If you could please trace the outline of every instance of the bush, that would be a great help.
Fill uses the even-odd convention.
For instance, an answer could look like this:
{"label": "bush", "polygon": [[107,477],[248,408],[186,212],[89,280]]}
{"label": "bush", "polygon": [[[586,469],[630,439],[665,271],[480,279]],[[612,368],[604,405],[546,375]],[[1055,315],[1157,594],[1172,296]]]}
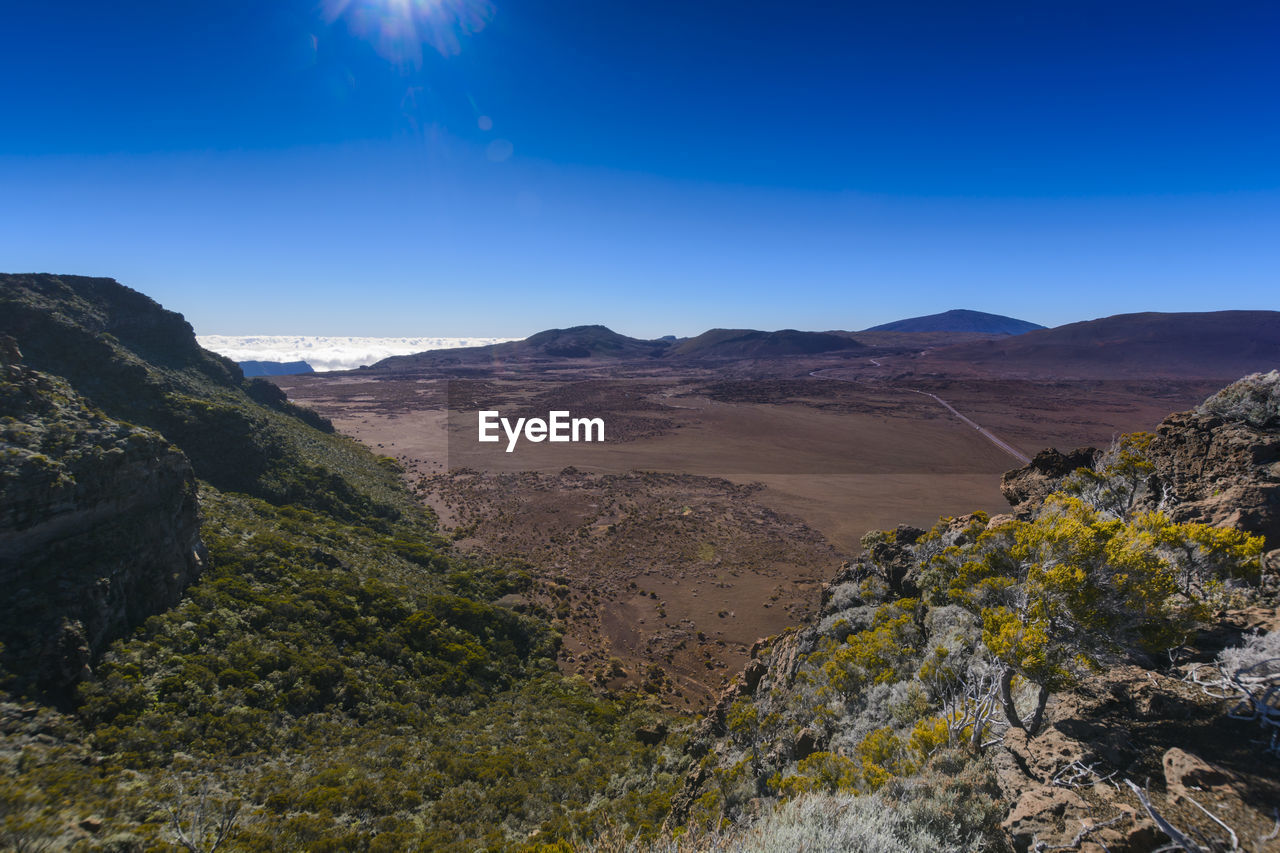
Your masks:
{"label": "bush", "polygon": [[1156,436],[1150,433],[1138,432],[1122,436],[1097,458],[1092,468],[1080,468],[1064,480],[1059,491],[1079,498],[1092,508],[1113,517],[1124,519],[1130,516],[1142,498],[1151,489],[1151,478],[1156,469],[1149,457],[1150,447]]}
{"label": "bush", "polygon": [[792,850],[814,853],[956,853],[993,849],[986,839],[975,833],[956,840],[949,838],[960,833],[939,833],[929,826],[928,816],[888,798],[847,794],[809,793],[788,800],[743,826],[733,827],[691,838],[669,839],[646,848],[655,852],[678,853],[682,851],[740,851],[752,853]]}
{"label": "bush", "polygon": [[1265,751],[1280,757],[1280,716],[1275,703],[1275,695],[1280,679],[1280,632],[1274,631],[1267,634],[1253,634],[1239,647],[1225,649],[1216,660],[1216,674],[1206,678],[1200,671],[1193,671],[1193,679],[1212,697],[1232,700],[1234,704],[1228,715],[1234,719],[1257,723],[1269,736],[1269,740],[1251,740]]}
{"label": "bush", "polygon": [[1251,634],[1242,645],[1225,649],[1220,654],[1217,662],[1224,674],[1229,677],[1236,676],[1245,671],[1270,661],[1280,661],[1280,630],[1265,634]]}
{"label": "bush", "polygon": [[1273,370],[1267,373],[1255,373],[1244,377],[1221,390],[1203,402],[1196,410],[1203,414],[1214,414],[1227,420],[1246,423],[1259,428],[1268,428],[1280,426],[1280,371]]}

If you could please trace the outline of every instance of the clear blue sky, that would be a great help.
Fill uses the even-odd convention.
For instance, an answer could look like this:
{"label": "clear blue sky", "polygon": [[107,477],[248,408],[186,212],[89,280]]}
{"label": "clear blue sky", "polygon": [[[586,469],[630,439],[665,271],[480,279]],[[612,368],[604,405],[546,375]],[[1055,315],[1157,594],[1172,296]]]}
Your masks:
{"label": "clear blue sky", "polygon": [[259,0],[0,3],[0,270],[111,275],[185,314],[199,332],[229,334],[522,335],[553,326],[600,322],[632,335],[692,334],[712,326],[855,328],[958,306],[1054,324],[1129,311],[1280,307],[1280,2],[1024,0],[1017,2],[603,2],[599,0]]}

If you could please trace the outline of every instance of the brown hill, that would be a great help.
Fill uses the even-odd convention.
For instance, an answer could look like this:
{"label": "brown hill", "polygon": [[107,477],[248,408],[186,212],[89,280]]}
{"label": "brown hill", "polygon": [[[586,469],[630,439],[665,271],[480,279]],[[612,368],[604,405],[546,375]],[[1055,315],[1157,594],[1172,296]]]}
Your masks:
{"label": "brown hill", "polygon": [[568,360],[638,360],[661,356],[671,344],[665,340],[648,341],[621,335],[602,325],[587,325],[539,332],[523,340],[483,346],[431,351],[383,359],[366,369],[395,371],[460,366],[470,366],[550,362]]}
{"label": "brown hill", "polygon": [[832,333],[783,330],[773,332],[744,329],[713,329],[693,338],[677,342],[671,339],[643,340],[619,334],[601,324],[543,331],[523,340],[479,347],[432,351],[384,359],[366,369],[393,372],[440,369],[600,361],[621,362],[660,359],[668,361],[737,360],[767,359],[861,349],[863,344],[848,337]]}
{"label": "brown hill", "polygon": [[806,355],[862,348],[862,343],[833,333],[807,332],[788,329],[771,332],[741,329],[713,329],[673,346],[668,357],[692,359],[741,359],[770,358],[797,355]]}
{"label": "brown hill", "polygon": [[1093,378],[1164,377],[1218,379],[1232,379],[1247,373],[1270,370],[1280,365],[1280,311],[1222,311],[1199,313],[1142,313],[1118,315],[1000,339],[970,342],[943,348],[924,356],[919,364],[933,370],[964,372],[966,368],[980,368],[985,373],[1016,377]]}

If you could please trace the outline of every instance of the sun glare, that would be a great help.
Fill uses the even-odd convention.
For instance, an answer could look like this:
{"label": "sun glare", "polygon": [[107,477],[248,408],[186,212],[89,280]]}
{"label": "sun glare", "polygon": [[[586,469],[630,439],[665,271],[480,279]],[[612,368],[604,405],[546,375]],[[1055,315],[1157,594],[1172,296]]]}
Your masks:
{"label": "sun glare", "polygon": [[380,55],[398,63],[417,64],[422,61],[424,44],[445,56],[457,55],[462,49],[464,39],[482,30],[492,17],[494,6],[487,0],[327,0],[326,11],[330,20],[343,19],[354,33],[370,42]]}

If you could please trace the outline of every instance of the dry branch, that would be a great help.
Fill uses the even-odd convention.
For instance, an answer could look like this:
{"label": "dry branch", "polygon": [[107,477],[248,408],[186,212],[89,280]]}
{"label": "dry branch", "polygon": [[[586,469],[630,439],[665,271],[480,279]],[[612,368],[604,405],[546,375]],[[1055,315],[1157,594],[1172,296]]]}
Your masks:
{"label": "dry branch", "polygon": [[1146,792],[1130,780],[1126,779],[1125,783],[1134,793],[1143,807],[1159,829],[1165,834],[1172,839],[1175,845],[1187,853],[1203,853],[1203,849],[1180,830],[1173,826],[1160,812],[1156,810]]}

